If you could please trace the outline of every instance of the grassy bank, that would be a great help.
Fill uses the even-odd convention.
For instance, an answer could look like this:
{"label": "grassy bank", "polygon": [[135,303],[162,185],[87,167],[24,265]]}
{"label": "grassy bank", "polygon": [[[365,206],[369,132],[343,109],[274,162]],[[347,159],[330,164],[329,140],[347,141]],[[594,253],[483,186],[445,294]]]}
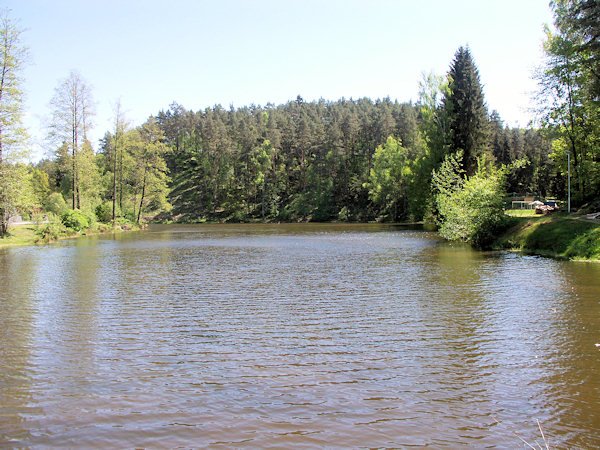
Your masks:
{"label": "grassy bank", "polygon": [[0,238],[0,247],[7,246],[29,245],[34,244],[39,237],[36,233],[35,226],[33,225],[18,225],[16,226],[10,226],[8,232],[6,236]]}
{"label": "grassy bank", "polygon": [[527,253],[566,259],[579,260],[600,261],[600,223],[584,220],[580,218],[561,214],[556,215],[525,217],[511,217],[512,225],[505,233],[498,237],[494,245],[495,249],[504,249],[521,251]]}
{"label": "grassy bank", "polygon": [[26,224],[10,226],[8,235],[0,238],[0,248],[12,246],[31,245],[44,244],[60,240],[107,233],[111,233],[125,231],[133,231],[141,229],[136,225],[118,225],[114,227],[110,224],[97,223],[93,227],[78,231],[59,226],[55,224],[38,226]]}

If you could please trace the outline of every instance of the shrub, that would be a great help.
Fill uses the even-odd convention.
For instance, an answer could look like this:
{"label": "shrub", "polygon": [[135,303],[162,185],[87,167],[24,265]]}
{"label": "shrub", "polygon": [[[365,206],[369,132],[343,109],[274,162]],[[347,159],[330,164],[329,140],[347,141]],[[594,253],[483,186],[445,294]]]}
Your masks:
{"label": "shrub", "polygon": [[90,226],[88,218],[81,211],[77,210],[67,210],[62,214],[61,219],[63,225],[67,227],[76,231],[80,231],[89,227]]}
{"label": "shrub", "polygon": [[64,234],[65,229],[64,225],[60,221],[58,217],[52,213],[47,214],[47,222],[41,222],[35,224],[35,230],[36,234],[40,237],[42,241],[47,242],[58,239],[60,235]]}
{"label": "shrub", "polygon": [[96,214],[91,210],[87,211],[82,211],[83,216],[84,215],[88,222],[88,228],[96,229],[98,221]]}
{"label": "shrub", "polygon": [[43,242],[47,242],[52,241],[58,239],[61,234],[65,231],[63,227],[60,223],[54,223],[50,222],[42,225],[36,230],[36,234],[38,234]]}
{"label": "shrub", "polygon": [[[99,221],[104,223],[108,223],[112,221],[112,217],[113,207],[112,201],[107,201],[102,203],[95,208],[95,213]],[[117,207],[117,216],[119,215],[118,206]]]}
{"label": "shrub", "polygon": [[124,230],[129,230],[135,227],[136,226],[135,222],[130,220],[126,217],[117,217],[114,225],[119,227],[123,229]]}
{"label": "shrub", "polygon": [[449,240],[460,240],[471,243],[474,247],[483,248],[489,247],[499,233],[506,225],[506,217],[503,210],[504,178],[504,171],[482,166],[481,164],[476,174],[468,178],[461,178],[461,172],[457,169],[460,163],[461,153],[446,159],[439,172],[434,175],[434,185],[437,189],[436,204],[439,216],[438,220],[440,235]]}

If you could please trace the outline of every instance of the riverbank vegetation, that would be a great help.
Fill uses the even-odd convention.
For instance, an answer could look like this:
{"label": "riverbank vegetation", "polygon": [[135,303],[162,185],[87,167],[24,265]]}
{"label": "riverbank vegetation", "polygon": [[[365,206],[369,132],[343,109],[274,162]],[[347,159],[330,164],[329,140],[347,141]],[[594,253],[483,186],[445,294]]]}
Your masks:
{"label": "riverbank vegetation", "polygon": [[140,127],[129,124],[119,102],[114,109],[114,124],[95,147],[86,134],[93,123],[93,93],[83,77],[74,71],[58,85],[50,104],[52,109],[48,137],[52,152],[37,164],[24,164],[25,135],[20,120],[22,102],[18,75],[24,63],[25,52],[19,41],[21,32],[6,15],[3,20],[3,65],[11,76],[1,90],[0,169],[2,173],[0,208],[3,236],[9,215],[18,212],[25,217],[47,211],[60,215],[67,206],[85,217],[116,224],[123,219],[135,224],[149,220],[191,222],[212,221],[425,221],[437,225],[445,238],[467,241],[478,247],[489,247],[510,222],[501,211],[512,195],[567,198],[567,149],[572,156],[572,204],[593,209],[600,198],[599,32],[597,18],[600,8],[595,1],[551,2],[556,23],[547,30],[545,67],[539,67],[538,126],[525,129],[507,127],[497,112],[488,111],[477,67],[468,47],[459,47],[446,75],[425,74],[420,82],[417,103],[369,98],[307,101],[300,97],[281,105],[250,106],[226,109],[218,105],[195,112],[175,103],[151,116]]}
{"label": "riverbank vegetation", "polygon": [[494,248],[520,251],[526,253],[576,260],[600,260],[600,223],[584,220],[563,215],[550,215],[527,218],[519,217],[512,217],[510,221],[511,227],[496,239],[493,244]]}
{"label": "riverbank vegetation", "polygon": [[30,222],[16,224],[11,226],[0,241],[0,247],[6,246],[40,244],[53,242],[58,240],[114,232],[139,230],[144,227],[123,218],[119,218],[114,222],[104,223],[97,220],[96,215],[85,214],[78,210],[65,209],[61,216],[51,213],[43,214],[34,214]]}
{"label": "riverbank vegetation", "polygon": [[107,223],[97,222],[96,217],[83,214],[78,210],[67,210],[60,218],[52,213],[45,215],[37,214],[33,216],[33,221],[10,226],[7,232],[0,241],[0,247],[39,244],[44,244],[64,239],[108,233],[113,233],[123,231],[135,231],[144,227],[131,222],[126,219],[120,218],[114,223]]}

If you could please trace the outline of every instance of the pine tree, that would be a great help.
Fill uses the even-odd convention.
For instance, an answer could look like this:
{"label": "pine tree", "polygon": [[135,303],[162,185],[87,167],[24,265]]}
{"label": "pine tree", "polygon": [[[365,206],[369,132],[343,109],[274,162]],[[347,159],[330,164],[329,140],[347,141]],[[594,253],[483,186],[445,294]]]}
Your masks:
{"label": "pine tree", "polygon": [[475,173],[477,166],[477,160],[486,150],[489,138],[489,124],[488,115],[478,71],[474,63],[468,48],[460,47],[456,53],[448,74],[449,90],[444,98],[443,103],[449,121],[450,141],[450,152],[463,151],[463,167],[467,176]]}

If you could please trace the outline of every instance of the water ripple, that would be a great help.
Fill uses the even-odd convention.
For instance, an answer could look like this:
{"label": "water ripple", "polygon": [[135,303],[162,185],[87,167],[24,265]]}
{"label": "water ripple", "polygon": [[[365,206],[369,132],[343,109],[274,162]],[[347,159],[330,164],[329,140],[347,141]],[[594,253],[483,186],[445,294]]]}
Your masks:
{"label": "water ripple", "polygon": [[154,227],[148,233],[79,242],[67,242],[41,249],[13,249],[0,255],[0,443],[10,446],[127,447],[191,447],[336,446],[351,447],[458,446],[521,446],[514,433],[533,443],[540,436],[535,419],[539,419],[552,446],[599,447],[600,354],[593,344],[600,341],[600,270],[596,267],[507,254],[481,254],[464,247],[443,244],[431,234],[382,226],[235,225]]}

